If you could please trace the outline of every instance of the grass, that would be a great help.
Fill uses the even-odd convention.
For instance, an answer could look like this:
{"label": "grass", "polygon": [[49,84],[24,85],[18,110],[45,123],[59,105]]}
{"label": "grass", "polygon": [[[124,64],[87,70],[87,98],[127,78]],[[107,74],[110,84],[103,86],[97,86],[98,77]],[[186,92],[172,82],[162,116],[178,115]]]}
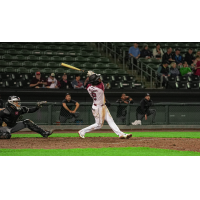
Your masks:
{"label": "grass", "polygon": [[[168,138],[200,138],[200,132],[131,132],[133,135],[133,137],[151,137]],[[87,132],[86,137],[119,137],[114,133],[88,133]],[[78,137],[78,133],[54,133],[54,134],[49,137]],[[12,134],[12,138],[35,137],[42,137],[38,134]]]}
{"label": "grass", "polygon": [[200,156],[200,152],[184,151],[171,150],[165,149],[161,149],[145,147],[120,147],[118,148],[102,148],[94,149],[96,148],[76,149],[52,149],[46,150],[48,149],[0,149],[0,156]]}

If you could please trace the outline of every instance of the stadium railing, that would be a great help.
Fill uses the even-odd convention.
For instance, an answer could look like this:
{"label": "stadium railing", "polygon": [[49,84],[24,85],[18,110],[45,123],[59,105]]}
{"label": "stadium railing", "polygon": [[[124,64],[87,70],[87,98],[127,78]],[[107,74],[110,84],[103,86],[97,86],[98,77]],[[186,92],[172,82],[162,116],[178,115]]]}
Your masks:
{"label": "stadium railing", "polygon": [[[162,102],[164,103],[155,103],[151,109],[156,109],[156,121],[155,125],[200,125],[200,103],[172,103],[168,102],[168,103]],[[42,108],[34,113],[28,113],[23,116],[23,119],[30,119],[39,125],[60,125],[59,118],[61,106],[61,102],[50,102],[42,106]],[[111,103],[111,106],[108,108],[116,124],[121,125],[129,125],[136,120],[136,109],[139,104],[131,104],[127,105],[125,104]],[[80,103],[80,106],[77,112],[75,119],[69,118],[65,124],[66,125],[89,125],[95,123],[94,118],[91,111],[92,102],[84,103]],[[36,105],[36,102],[22,102],[22,106],[32,107]],[[143,120],[142,123],[144,125],[151,125],[151,116],[149,116],[147,120]],[[75,106],[73,104],[71,110],[73,110]],[[104,123],[107,124],[107,122]]]}

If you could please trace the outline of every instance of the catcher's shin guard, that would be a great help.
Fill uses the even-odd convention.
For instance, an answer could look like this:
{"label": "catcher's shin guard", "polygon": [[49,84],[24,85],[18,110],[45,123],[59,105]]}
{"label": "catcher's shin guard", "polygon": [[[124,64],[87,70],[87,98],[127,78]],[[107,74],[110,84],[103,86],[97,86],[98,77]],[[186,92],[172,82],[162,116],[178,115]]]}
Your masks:
{"label": "catcher's shin guard", "polygon": [[11,134],[9,132],[0,130],[0,139],[10,139],[11,138]]}
{"label": "catcher's shin guard", "polygon": [[44,137],[46,138],[50,135],[51,135],[53,131],[46,131],[41,128],[35,124],[35,123],[28,119],[24,120],[23,122],[26,126],[28,128],[31,130],[40,134]]}

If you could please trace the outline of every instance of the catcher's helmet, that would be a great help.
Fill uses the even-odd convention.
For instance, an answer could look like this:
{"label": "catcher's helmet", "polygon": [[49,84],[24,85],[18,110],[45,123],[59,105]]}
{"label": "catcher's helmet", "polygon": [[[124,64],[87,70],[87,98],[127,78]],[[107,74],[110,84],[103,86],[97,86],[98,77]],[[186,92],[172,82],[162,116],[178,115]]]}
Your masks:
{"label": "catcher's helmet", "polygon": [[89,76],[89,82],[93,85],[97,85],[101,82],[99,80],[101,75],[99,74],[91,74],[93,75]]}
{"label": "catcher's helmet", "polygon": [[17,110],[21,110],[21,101],[19,97],[15,96],[9,96],[8,101],[8,105],[10,105],[17,109]]}

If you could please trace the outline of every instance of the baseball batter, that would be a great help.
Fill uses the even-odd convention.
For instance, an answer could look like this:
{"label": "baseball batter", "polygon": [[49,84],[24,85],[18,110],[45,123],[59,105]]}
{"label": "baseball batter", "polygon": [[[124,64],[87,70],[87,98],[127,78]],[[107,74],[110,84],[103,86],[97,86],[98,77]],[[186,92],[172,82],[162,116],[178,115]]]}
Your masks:
{"label": "baseball batter", "polygon": [[113,131],[118,135],[120,139],[128,139],[133,136],[131,135],[133,134],[126,134],[121,131],[115,123],[106,105],[105,106],[106,102],[104,92],[104,85],[101,80],[100,78],[100,74],[95,74],[94,72],[90,71],[88,72],[89,80],[90,84],[88,84],[87,89],[88,92],[93,99],[92,112],[95,119],[95,124],[94,124],[79,131],[78,130],[79,135],[81,138],[85,138],[85,134],[94,130],[100,129],[103,125],[104,124],[104,120],[106,120]]}

